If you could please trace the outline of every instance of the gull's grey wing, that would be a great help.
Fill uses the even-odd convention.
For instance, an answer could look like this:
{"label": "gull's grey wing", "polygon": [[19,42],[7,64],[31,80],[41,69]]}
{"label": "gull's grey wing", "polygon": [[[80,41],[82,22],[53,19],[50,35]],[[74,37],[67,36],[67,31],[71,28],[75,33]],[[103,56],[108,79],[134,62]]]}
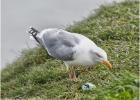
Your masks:
{"label": "gull's grey wing", "polygon": [[73,57],[76,51],[75,52],[73,48],[79,43],[79,39],[71,34],[65,31],[62,31],[58,32],[53,32],[55,33],[51,32],[43,35],[44,45],[48,48],[46,48],[51,56],[52,56],[58,59],[65,61],[69,61],[74,59]]}

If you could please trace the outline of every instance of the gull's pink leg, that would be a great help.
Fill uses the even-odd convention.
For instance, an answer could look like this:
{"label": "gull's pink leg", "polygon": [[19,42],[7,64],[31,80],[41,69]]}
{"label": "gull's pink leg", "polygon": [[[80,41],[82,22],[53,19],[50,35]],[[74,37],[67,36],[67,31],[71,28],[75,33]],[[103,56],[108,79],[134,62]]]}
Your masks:
{"label": "gull's pink leg", "polygon": [[74,68],[72,65],[69,69],[69,76],[70,80],[75,81],[77,80]]}

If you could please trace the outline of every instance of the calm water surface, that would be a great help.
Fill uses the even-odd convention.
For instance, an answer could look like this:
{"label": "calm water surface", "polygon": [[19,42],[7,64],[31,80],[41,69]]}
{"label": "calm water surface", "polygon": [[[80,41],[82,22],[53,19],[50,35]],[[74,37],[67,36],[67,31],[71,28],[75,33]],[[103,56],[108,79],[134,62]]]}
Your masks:
{"label": "calm water surface", "polygon": [[33,26],[40,30],[47,28],[55,27],[58,28],[64,28],[68,25],[73,23],[74,21],[78,21],[83,19],[83,18],[88,16],[92,11],[93,14],[93,9],[97,9],[101,4],[105,5],[113,2],[114,1],[119,1],[117,0],[2,0],[2,27],[1,26],[2,32],[2,36],[1,40],[2,44],[2,63],[1,61],[2,68],[6,66],[7,63],[10,63],[19,56],[22,49],[27,48],[31,48],[35,46],[36,45],[32,42],[34,41],[29,40],[29,36],[26,32],[26,30],[30,27],[28,26]]}

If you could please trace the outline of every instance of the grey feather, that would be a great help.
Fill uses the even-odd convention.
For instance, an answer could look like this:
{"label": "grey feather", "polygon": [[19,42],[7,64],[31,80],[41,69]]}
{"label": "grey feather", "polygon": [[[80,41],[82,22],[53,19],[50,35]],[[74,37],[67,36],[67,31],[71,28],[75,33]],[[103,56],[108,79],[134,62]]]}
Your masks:
{"label": "grey feather", "polygon": [[50,55],[58,59],[65,61],[69,61],[74,59],[73,57],[76,51],[75,52],[73,48],[79,43],[79,39],[68,32],[64,31],[59,31],[59,32],[56,30],[55,30],[48,32],[49,33],[43,35],[44,44],[47,48],[48,51]]}

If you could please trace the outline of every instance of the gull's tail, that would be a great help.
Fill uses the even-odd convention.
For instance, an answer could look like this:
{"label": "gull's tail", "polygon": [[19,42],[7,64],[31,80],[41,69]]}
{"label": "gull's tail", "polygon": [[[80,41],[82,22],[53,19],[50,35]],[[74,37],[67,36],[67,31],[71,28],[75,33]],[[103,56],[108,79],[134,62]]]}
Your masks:
{"label": "gull's tail", "polygon": [[29,32],[32,36],[36,36],[39,32],[38,30],[32,27],[30,27],[28,31],[28,34]]}
{"label": "gull's tail", "polygon": [[33,39],[34,38],[40,45],[40,43],[37,37],[37,34],[40,33],[38,30],[32,27],[31,26],[27,32],[27,33],[31,34],[31,37],[29,38]]}

